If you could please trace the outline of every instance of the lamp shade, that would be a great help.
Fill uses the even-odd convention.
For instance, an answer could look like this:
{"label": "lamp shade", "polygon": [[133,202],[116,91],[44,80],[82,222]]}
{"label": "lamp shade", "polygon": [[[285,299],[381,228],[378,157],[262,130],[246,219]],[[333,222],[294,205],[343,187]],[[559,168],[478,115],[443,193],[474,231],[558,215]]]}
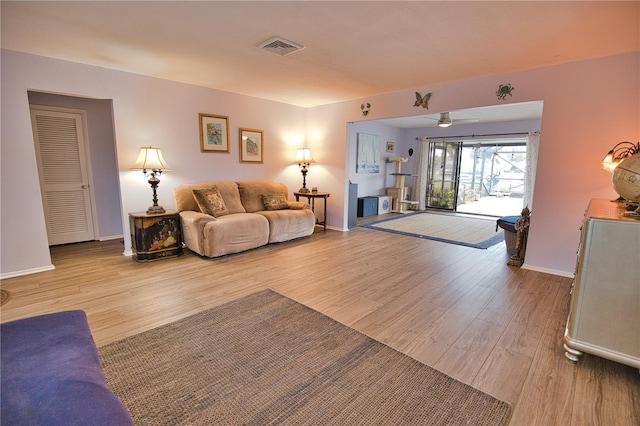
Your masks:
{"label": "lamp shade", "polygon": [[602,169],[606,170],[612,173],[623,160],[628,157],[636,154],[640,153],[640,142],[634,144],[634,143],[628,141],[624,141],[615,145],[607,154],[602,161],[601,164]]}
{"label": "lamp shade", "polygon": [[614,151],[610,150],[601,163],[602,170],[603,169],[612,173],[620,162],[620,160],[614,160]]}
{"label": "lamp shade", "polygon": [[315,163],[315,161],[312,157],[309,149],[307,148],[300,148],[297,152],[296,158],[294,163],[297,164],[301,164],[305,163],[308,164]]}
{"label": "lamp shade", "polygon": [[164,159],[161,152],[159,148],[147,147],[141,147],[140,150],[139,155],[136,161],[129,169],[147,170],[162,171],[166,170],[170,170],[169,166]]}

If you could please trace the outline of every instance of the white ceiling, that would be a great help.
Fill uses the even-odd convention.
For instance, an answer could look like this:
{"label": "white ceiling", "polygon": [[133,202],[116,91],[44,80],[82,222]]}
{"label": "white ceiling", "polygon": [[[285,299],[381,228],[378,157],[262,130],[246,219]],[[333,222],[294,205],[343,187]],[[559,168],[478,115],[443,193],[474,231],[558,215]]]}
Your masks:
{"label": "white ceiling", "polygon": [[[1,6],[1,44],[3,48],[131,72],[308,107],[432,85],[442,83],[606,56],[640,50],[640,2],[477,1],[280,1],[169,1],[107,2],[3,1]],[[274,36],[280,36],[302,45],[306,48],[285,57],[261,50],[256,45]]]}

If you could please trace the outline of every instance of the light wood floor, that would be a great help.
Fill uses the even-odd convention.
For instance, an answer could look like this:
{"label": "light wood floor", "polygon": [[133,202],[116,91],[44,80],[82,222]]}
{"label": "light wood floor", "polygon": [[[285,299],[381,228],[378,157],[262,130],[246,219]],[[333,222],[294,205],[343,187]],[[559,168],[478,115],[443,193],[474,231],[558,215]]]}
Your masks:
{"label": "light wood floor", "polygon": [[183,256],[142,264],[124,256],[121,241],[85,243],[51,248],[55,270],[3,280],[2,288],[12,292],[12,299],[0,309],[2,321],[67,309],[85,309],[94,337],[99,346],[195,313],[268,287],[327,315],[460,380],[512,404],[511,425],[640,425],[640,377],[638,370],[588,355],[577,365],[570,364],[563,355],[562,338],[568,310],[570,279],[509,267],[504,243],[481,250],[359,228],[344,233],[328,230],[325,234],[318,230],[311,237],[215,259],[204,259],[188,251]]}

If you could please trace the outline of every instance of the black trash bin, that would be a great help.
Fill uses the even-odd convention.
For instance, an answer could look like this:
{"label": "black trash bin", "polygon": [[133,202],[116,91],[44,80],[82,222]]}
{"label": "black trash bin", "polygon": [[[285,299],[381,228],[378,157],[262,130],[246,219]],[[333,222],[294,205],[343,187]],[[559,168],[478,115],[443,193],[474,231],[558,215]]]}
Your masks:
{"label": "black trash bin", "polygon": [[504,230],[504,235],[507,251],[509,257],[516,255],[517,252],[516,248],[517,240],[517,232],[515,228],[515,225],[522,216],[518,215],[516,216],[508,216],[502,217],[497,220],[496,231],[498,230],[498,226]]}

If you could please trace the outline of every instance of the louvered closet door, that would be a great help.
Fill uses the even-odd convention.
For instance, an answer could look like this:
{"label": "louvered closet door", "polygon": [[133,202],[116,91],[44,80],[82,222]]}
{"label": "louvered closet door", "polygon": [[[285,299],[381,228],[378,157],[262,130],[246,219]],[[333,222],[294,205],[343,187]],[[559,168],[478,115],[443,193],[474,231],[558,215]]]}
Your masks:
{"label": "louvered closet door", "polygon": [[37,108],[31,108],[31,117],[37,156],[42,194],[49,244],[54,245],[93,240],[95,237],[85,151],[82,114],[46,110]]}

